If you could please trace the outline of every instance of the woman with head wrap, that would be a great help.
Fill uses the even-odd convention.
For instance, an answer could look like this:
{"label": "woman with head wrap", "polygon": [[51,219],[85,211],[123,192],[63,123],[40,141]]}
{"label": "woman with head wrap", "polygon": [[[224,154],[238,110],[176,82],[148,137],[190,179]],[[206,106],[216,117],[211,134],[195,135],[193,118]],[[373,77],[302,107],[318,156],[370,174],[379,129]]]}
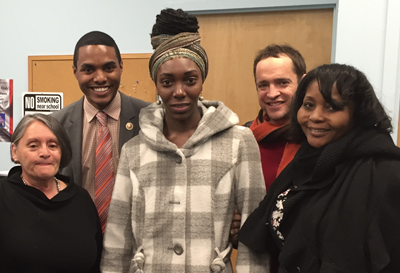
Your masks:
{"label": "woman with head wrap", "polygon": [[[263,197],[264,188],[258,148],[251,131],[238,125],[238,117],[222,103],[217,101],[203,101],[201,97],[202,86],[208,71],[208,62],[206,53],[200,45],[197,19],[181,10],[165,9],[158,16],[151,35],[154,52],[149,63],[150,75],[155,83],[159,101],[140,111],[141,134],[125,144],[122,151],[106,229],[102,265],[102,272],[231,272],[229,233],[234,209],[238,209],[244,220]],[[239,245],[237,272],[267,272],[267,259],[254,256],[244,245]]]}

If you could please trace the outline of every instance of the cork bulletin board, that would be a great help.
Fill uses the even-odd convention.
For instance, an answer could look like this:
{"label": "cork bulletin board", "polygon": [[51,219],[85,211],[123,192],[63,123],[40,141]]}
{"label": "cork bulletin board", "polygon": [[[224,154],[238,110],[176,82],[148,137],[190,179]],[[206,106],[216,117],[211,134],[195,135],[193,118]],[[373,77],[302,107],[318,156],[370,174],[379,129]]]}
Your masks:
{"label": "cork bulletin board", "polygon": [[[58,55],[54,56],[28,56],[28,70],[29,92],[63,92],[64,96],[64,107],[75,101],[80,99],[83,95],[80,89],[72,70],[73,59],[73,55]],[[154,84],[149,75],[148,68],[148,62],[151,54],[121,54],[123,62],[123,71],[119,90],[128,96],[132,96],[146,101],[153,102],[156,100],[156,89]]]}

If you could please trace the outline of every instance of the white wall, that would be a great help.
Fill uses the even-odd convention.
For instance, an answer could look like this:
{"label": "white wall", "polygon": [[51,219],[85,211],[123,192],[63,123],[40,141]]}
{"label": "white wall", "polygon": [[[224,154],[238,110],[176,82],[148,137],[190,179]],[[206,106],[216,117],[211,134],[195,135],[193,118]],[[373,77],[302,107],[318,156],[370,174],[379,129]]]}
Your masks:
{"label": "white wall", "polygon": [[[136,53],[151,52],[149,34],[155,21],[155,16],[162,9],[168,7],[181,8],[191,11],[203,12],[249,11],[299,8],[333,6],[339,1],[336,11],[337,26],[334,34],[335,40],[333,49],[334,61],[353,65],[366,73],[376,89],[378,95],[393,117],[397,132],[398,109],[400,88],[400,58],[399,54],[400,24],[398,13],[400,9],[400,1],[396,0],[185,0],[172,0],[168,1],[156,0],[141,1],[137,0],[117,0],[113,1],[97,0],[0,0],[1,11],[0,20],[0,78],[14,78],[14,119],[15,124],[20,120],[22,108],[21,103],[22,92],[26,92],[28,88],[28,55],[55,55],[72,54],[76,42],[84,34],[92,30],[101,30],[111,35],[116,41],[122,53]],[[0,170],[7,170],[13,166],[9,158],[9,143],[0,143]]]}
{"label": "white wall", "polygon": [[373,86],[378,96],[388,113],[392,118],[392,123],[394,127],[392,137],[396,142],[397,138],[399,105],[400,83],[400,1],[396,0],[340,0],[338,6],[337,34],[336,45],[336,62],[349,64],[355,66],[366,74]]}

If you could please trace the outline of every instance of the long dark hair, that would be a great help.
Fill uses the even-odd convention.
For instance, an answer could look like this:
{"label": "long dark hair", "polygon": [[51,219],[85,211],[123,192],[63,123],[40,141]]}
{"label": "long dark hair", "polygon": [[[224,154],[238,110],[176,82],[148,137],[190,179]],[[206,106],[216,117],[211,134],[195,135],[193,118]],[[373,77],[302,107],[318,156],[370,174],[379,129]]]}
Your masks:
{"label": "long dark hair", "polygon": [[[302,142],[307,140],[297,120],[297,113],[302,105],[307,89],[314,80],[318,81],[321,94],[327,103],[328,103],[335,109],[343,109],[343,106],[351,102],[354,106],[353,117],[354,125],[365,129],[374,128],[380,129],[391,133],[392,129],[391,120],[385,111],[382,105],[379,101],[372,86],[364,74],[352,66],[340,64],[325,64],[314,69],[307,74],[300,83],[295,94],[291,107],[291,128],[293,141]],[[334,83],[343,101],[340,104],[332,100],[331,94]]]}

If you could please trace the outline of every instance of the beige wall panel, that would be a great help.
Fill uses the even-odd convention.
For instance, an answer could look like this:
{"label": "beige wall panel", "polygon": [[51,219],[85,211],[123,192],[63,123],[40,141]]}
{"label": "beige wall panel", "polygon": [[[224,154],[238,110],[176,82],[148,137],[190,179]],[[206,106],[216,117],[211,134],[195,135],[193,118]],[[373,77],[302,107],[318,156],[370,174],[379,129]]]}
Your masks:
{"label": "beige wall panel", "polygon": [[[83,95],[80,89],[77,81],[74,76],[72,67],[73,59],[72,55],[66,56],[28,56],[29,76],[29,91],[36,92],[63,92],[64,96],[64,107],[75,101],[80,99]],[[122,54],[123,66],[123,71],[119,90],[127,95],[147,101],[156,101],[156,92],[154,84],[149,76],[148,67],[148,62],[151,54]]]}
{"label": "beige wall panel", "polygon": [[156,102],[156,94],[157,94],[154,82],[151,79],[149,73],[148,65],[151,54],[127,54],[127,57],[126,54],[122,54],[123,61],[124,63],[122,76],[121,80],[120,91],[127,95],[146,101],[151,102]]}
{"label": "beige wall panel", "polygon": [[201,43],[206,50],[209,58],[209,75],[204,84],[203,93],[204,98],[210,100],[220,100],[238,114],[241,124],[254,119],[259,109],[253,74],[253,61],[257,51],[272,43],[286,43],[291,45],[302,53],[307,63],[307,71],[321,64],[330,63],[331,57],[333,9],[322,9],[320,10],[278,11],[271,12],[203,15],[197,15],[200,27],[199,31],[202,38]]}

